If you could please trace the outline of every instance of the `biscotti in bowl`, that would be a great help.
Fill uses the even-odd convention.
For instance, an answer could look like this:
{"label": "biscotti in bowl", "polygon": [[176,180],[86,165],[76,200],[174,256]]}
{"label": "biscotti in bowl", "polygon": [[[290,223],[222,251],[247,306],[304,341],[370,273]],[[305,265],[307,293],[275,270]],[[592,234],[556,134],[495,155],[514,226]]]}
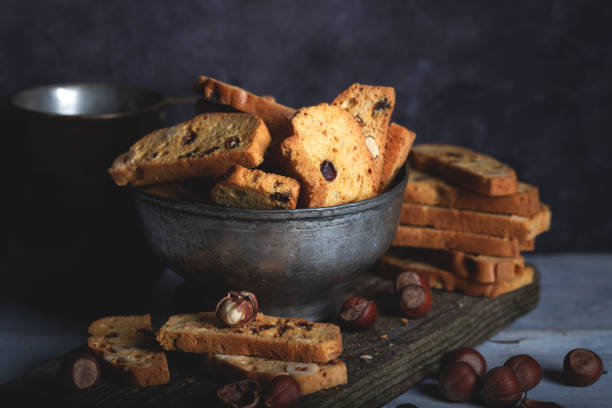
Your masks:
{"label": "biscotti in bowl", "polygon": [[390,246],[399,222],[403,194],[408,178],[406,167],[400,170],[390,189],[377,197],[343,205],[318,208],[263,210],[233,208],[148,194],[145,190],[134,189],[134,198],[144,232],[154,252],[166,266],[181,275],[194,290],[201,292],[202,301],[218,298],[213,294],[231,287],[257,293],[265,314],[299,317],[311,320],[321,320],[337,313],[347,289],[363,272],[367,271]]}
{"label": "biscotti in bowl", "polygon": [[407,181],[405,161],[414,137],[409,131],[396,131],[398,126],[389,124],[395,104],[394,88],[354,84],[332,101],[294,109],[207,77],[199,77],[195,86],[205,99],[212,99],[238,111],[198,111],[192,119],[146,135],[114,161],[108,171],[116,184],[132,190],[145,233],[153,250],[163,262],[204,294],[232,288],[258,293],[267,314],[297,317],[318,320],[336,314],[347,289],[360,273],[369,269],[391,244],[399,221],[403,191]]}

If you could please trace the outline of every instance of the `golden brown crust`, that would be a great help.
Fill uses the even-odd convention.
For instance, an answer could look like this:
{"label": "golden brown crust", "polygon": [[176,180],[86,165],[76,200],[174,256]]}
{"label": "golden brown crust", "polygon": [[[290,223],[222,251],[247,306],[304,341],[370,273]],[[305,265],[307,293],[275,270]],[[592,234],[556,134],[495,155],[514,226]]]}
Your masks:
{"label": "golden brown crust", "polygon": [[288,174],[299,180],[301,185],[300,198],[300,207],[324,207],[338,205],[362,200],[376,196],[376,185],[373,178],[372,159],[363,139],[361,128],[350,114],[341,108],[323,103],[318,105],[299,109],[291,120],[294,134],[281,143],[280,150]]}
{"label": "golden brown crust", "polygon": [[412,147],[410,161],[411,166],[422,171],[437,175],[447,181],[489,196],[502,196],[516,193],[518,185],[515,171],[507,165],[488,155],[477,153],[469,149],[453,145],[437,144],[423,144]]}
{"label": "golden brown crust", "polygon": [[520,273],[524,266],[524,257],[499,257],[483,255],[471,254],[465,252],[453,250],[448,251],[440,250],[421,249],[401,247],[391,247],[387,253],[393,256],[425,260],[442,269],[447,270],[461,277],[482,283],[492,283],[504,280],[512,280]]}
{"label": "golden brown crust", "polygon": [[486,196],[460,187],[454,186],[433,175],[427,174],[411,168],[409,177],[409,181],[404,194],[404,201],[417,204],[432,205],[455,208],[496,213],[513,214],[524,216],[531,216],[538,212],[540,208],[539,192],[537,187],[519,182],[517,194],[501,196]]}
{"label": "golden brown crust", "polygon": [[198,76],[195,82],[194,89],[197,92],[203,94],[203,98],[219,103],[230,106],[241,111],[251,113],[262,118],[269,130],[272,138],[271,146],[276,146],[290,134],[290,129],[289,118],[295,113],[295,109],[277,103],[273,97],[267,96],[258,96],[241,88],[227,84],[212,78],[205,76]]}
{"label": "golden brown crust", "polygon": [[391,123],[388,128],[385,149],[382,174],[379,191],[385,191],[391,184],[399,170],[405,163],[413,143],[416,137],[415,133],[402,126],[395,123]]}
{"label": "golden brown crust", "polygon": [[236,328],[220,327],[219,322],[214,312],[204,312],[193,314],[186,314],[171,316],[158,332],[157,339],[165,350],[179,350],[196,353],[218,353],[256,356],[291,361],[324,363],[339,356],[342,351],[342,340],[339,327],[328,323],[315,323],[296,318],[280,318],[258,314],[255,320],[242,327]]}
{"label": "golden brown crust", "polygon": [[250,170],[240,166],[235,166],[225,179],[216,184],[211,190],[211,201],[216,204],[239,208],[264,209],[295,209],[298,201],[300,186],[295,179],[275,174],[268,173],[258,170]]}
{"label": "golden brown crust", "polygon": [[387,134],[390,119],[395,106],[395,91],[393,87],[373,86],[354,83],[335,98],[331,105],[338,106],[350,113],[361,126],[366,143],[373,160],[373,175],[377,188],[382,183]]}
{"label": "golden brown crust", "polygon": [[533,268],[530,266],[526,266],[516,275],[514,279],[501,281],[492,283],[482,283],[473,281],[456,275],[446,270],[437,267],[429,263],[414,259],[394,257],[395,256],[385,255],[378,264],[379,272],[381,275],[392,279],[400,273],[409,270],[423,273],[429,277],[429,283],[433,289],[439,289],[447,291],[459,291],[472,296],[478,296],[495,297],[527,285],[533,282]]}
{"label": "golden brown crust", "polygon": [[452,231],[429,228],[406,226],[400,225],[397,230],[392,245],[434,249],[451,250],[457,250],[477,254],[507,257],[516,257],[520,256],[520,250],[531,250],[534,246],[533,239],[524,243],[519,243],[518,239],[497,237],[487,235],[456,231]]}
{"label": "golden brown crust", "polygon": [[299,363],[248,356],[216,354],[202,354],[201,358],[209,373],[216,378],[222,377],[227,380],[231,381],[243,379],[252,379],[260,382],[264,387],[279,375],[290,375],[297,381],[304,395],[330,388],[347,383],[347,372],[345,363],[337,358],[325,363]]}
{"label": "golden brown crust", "polygon": [[126,152],[117,157],[108,171],[117,185],[144,185],[204,176],[225,174],[233,165],[239,164],[250,168],[260,165],[270,141],[269,132],[261,119],[249,113],[209,113],[196,116],[190,120],[176,125],[170,128],[157,130],[147,135],[138,141]]}
{"label": "golden brown crust", "polygon": [[439,229],[461,231],[502,237],[515,238],[524,243],[535,238],[539,234],[546,231],[550,228],[551,213],[549,207],[542,204],[539,212],[530,217],[489,213],[466,210],[461,210],[442,207],[408,203],[403,203],[400,224],[416,226],[425,226]]}
{"label": "golden brown crust", "polygon": [[137,387],[169,383],[170,377],[166,357],[157,344],[152,330],[150,314],[139,316],[115,316],[107,317],[94,321],[89,327],[88,347],[121,381]]}

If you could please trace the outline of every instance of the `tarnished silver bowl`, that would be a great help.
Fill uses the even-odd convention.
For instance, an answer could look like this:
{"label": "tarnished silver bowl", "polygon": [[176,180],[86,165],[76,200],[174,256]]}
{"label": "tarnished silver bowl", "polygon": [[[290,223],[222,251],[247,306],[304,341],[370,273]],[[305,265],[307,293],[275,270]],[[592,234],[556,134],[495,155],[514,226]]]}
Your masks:
{"label": "tarnished silver bowl", "polygon": [[375,198],[334,207],[290,210],[245,210],[170,199],[151,195],[139,190],[134,190],[135,201],[146,237],[153,250],[168,267],[180,275],[204,297],[220,297],[226,289],[247,290],[256,294],[263,312],[271,315],[300,317],[315,320],[321,320],[336,315],[349,288],[390,246],[399,222],[403,194],[408,178],[407,169],[403,167],[391,189]]}

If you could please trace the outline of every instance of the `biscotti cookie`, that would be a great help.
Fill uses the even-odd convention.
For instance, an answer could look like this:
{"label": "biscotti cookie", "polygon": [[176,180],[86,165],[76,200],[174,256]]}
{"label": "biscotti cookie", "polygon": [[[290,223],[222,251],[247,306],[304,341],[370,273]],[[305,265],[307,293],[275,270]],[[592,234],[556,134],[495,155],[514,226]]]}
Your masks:
{"label": "biscotti cookie", "polygon": [[275,146],[290,134],[290,129],[289,118],[295,113],[295,109],[277,103],[273,97],[267,96],[258,96],[239,87],[233,86],[206,76],[199,76],[196,80],[194,87],[195,91],[202,94],[205,99],[215,102],[230,106],[238,110],[254,114],[263,119],[268,128],[272,138],[271,146]]}
{"label": "biscotti cookie", "polygon": [[150,314],[141,316],[117,316],[107,317],[94,321],[89,327],[88,348],[95,354],[123,381],[133,386],[142,387],[169,383],[170,377],[166,356],[157,343],[151,325]]}
{"label": "biscotti cookie", "polygon": [[391,184],[399,170],[405,163],[413,143],[416,137],[415,133],[402,126],[392,122],[388,127],[386,145],[383,160],[383,168],[379,191],[386,191]]}
{"label": "biscotti cookie", "polygon": [[472,296],[483,296],[493,298],[503,294],[520,288],[533,282],[534,272],[532,266],[525,266],[513,279],[490,283],[480,283],[461,277],[443,269],[441,269],[429,263],[414,259],[397,257],[385,255],[378,264],[379,272],[382,276],[393,279],[400,273],[404,271],[413,271],[421,273],[427,276],[432,289],[438,289],[448,291],[459,291]]}
{"label": "biscotti cookie", "polygon": [[291,120],[293,135],[282,142],[280,146],[280,152],[285,163],[286,172],[301,182],[300,207],[324,207],[338,205],[362,200],[376,196],[376,185],[373,178],[373,160],[365,144],[361,129],[353,117],[341,108],[323,103],[318,105],[299,109]]}
{"label": "biscotti cookie", "polygon": [[453,145],[437,144],[421,144],[413,147],[410,156],[410,165],[415,168],[439,176],[447,181],[486,195],[495,196],[513,194],[517,193],[517,177],[513,169],[490,156],[477,153],[469,149]]}
{"label": "biscotti cookie", "polygon": [[522,243],[533,239],[550,228],[551,214],[549,207],[542,204],[539,212],[532,216],[528,217],[463,210],[442,207],[408,203],[403,203],[400,221],[401,225],[424,226],[447,230],[452,230],[512,238],[516,238]]}
{"label": "biscotti cookie", "polygon": [[275,174],[266,173],[259,170],[252,170],[236,165],[225,178],[213,187],[210,196],[213,203],[230,207],[258,209],[295,209],[298,201],[300,185],[295,179]]}
{"label": "biscotti cookie", "polygon": [[203,354],[202,359],[210,374],[216,378],[222,377],[230,381],[245,379],[256,380],[265,387],[269,383],[278,375],[291,375],[300,386],[303,395],[305,395],[347,383],[347,372],[345,363],[337,358],[325,363],[311,363],[289,362],[280,360],[249,356],[218,354]]}
{"label": "biscotti cookie", "polygon": [[244,326],[235,328],[221,327],[215,312],[203,312],[194,314],[184,314],[171,316],[158,332],[157,339],[165,350],[178,350],[195,353],[216,353],[246,355],[278,359],[289,361],[325,363],[339,356],[342,351],[342,340],[339,327],[329,323],[315,323],[302,319],[273,317],[258,313],[256,319]]}
{"label": "biscotti cookie", "polygon": [[528,184],[519,182],[517,193],[503,196],[488,196],[450,184],[439,178],[422,172],[411,167],[408,182],[404,195],[404,201],[417,204],[432,205],[454,208],[505,214],[513,214],[530,217],[537,213],[540,209],[539,193],[538,188]]}
{"label": "biscotti cookie", "polygon": [[400,225],[393,240],[392,245],[434,249],[451,250],[457,250],[477,254],[508,257],[516,257],[520,256],[520,250],[532,250],[534,246],[533,239],[524,243],[520,243],[517,239],[497,237],[487,235],[456,231],[442,230],[430,228],[416,227]]}
{"label": "biscotti cookie", "polygon": [[118,156],[108,171],[117,185],[143,185],[203,176],[224,174],[228,169],[237,164],[251,168],[259,165],[270,142],[269,132],[261,119],[249,113],[209,113],[196,116],[190,120],[165,129],[154,131],[138,141],[127,152]]}
{"label": "biscotti cookie", "polygon": [[387,133],[389,122],[395,106],[395,92],[394,88],[390,87],[363,85],[356,82],[338,95],[331,104],[338,106],[350,113],[356,120],[362,128],[366,145],[374,161],[373,172],[375,181],[378,187],[382,180]]}
{"label": "biscotti cookie", "polygon": [[440,268],[453,273],[461,277],[482,283],[492,283],[505,280],[511,280],[521,273],[524,266],[524,257],[500,257],[472,254],[455,250],[439,250],[423,249],[403,247],[392,247],[386,253],[390,255],[406,258],[421,259],[433,264]]}

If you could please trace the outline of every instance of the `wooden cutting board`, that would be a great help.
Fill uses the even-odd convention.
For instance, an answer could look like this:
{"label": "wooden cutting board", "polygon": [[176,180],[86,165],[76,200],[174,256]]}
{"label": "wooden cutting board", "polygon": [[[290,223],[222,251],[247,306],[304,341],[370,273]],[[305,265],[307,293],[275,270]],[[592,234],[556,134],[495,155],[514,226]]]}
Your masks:
{"label": "wooden cutting board", "polygon": [[[405,323],[393,312],[398,300],[392,293],[391,283],[373,275],[362,281],[364,285],[355,291],[375,299],[382,314],[374,329],[359,333],[343,332],[344,353],[341,357],[347,364],[349,381],[347,385],[309,395],[301,400],[299,407],[377,407],[399,395],[428,375],[436,372],[440,358],[446,351],[461,346],[475,346],[487,340],[517,319],[536,307],[539,299],[539,272],[534,268],[534,283],[494,299],[472,297],[456,293],[434,291],[434,307],[426,317]],[[68,392],[58,386],[54,376],[61,361],[61,356],[40,366],[23,376],[0,386],[0,401],[15,401],[24,405],[35,403],[42,406],[119,407],[157,406],[162,407],[200,407],[217,406],[216,390],[222,385],[222,381],[208,378],[184,361],[188,355],[178,353],[168,355],[172,381],[166,385],[144,388],[133,388],[105,380],[91,390],[82,392]],[[371,356],[370,360],[361,356]]]}

